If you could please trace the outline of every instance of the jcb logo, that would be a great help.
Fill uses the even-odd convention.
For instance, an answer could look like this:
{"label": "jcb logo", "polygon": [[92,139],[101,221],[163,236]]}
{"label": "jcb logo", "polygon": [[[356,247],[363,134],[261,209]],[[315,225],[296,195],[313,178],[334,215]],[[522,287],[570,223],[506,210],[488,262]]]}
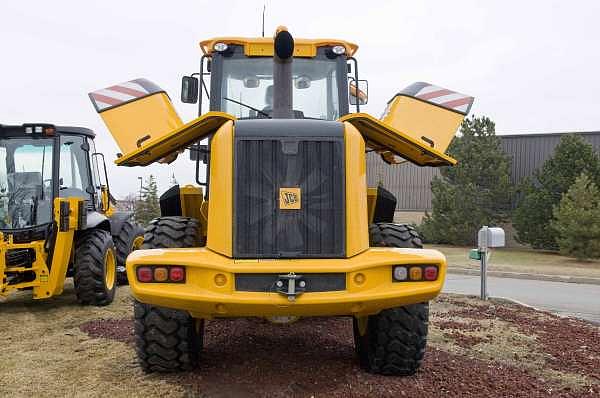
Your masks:
{"label": "jcb logo", "polygon": [[280,209],[288,210],[289,209],[301,209],[301,192],[300,188],[280,188]]}

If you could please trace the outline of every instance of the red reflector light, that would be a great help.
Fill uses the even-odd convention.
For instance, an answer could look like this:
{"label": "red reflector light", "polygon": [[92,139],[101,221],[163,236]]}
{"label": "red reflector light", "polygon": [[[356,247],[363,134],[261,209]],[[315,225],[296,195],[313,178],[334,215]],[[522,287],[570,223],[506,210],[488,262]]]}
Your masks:
{"label": "red reflector light", "polygon": [[138,281],[143,282],[152,282],[153,280],[153,271],[151,267],[138,267],[136,271]]}
{"label": "red reflector light", "polygon": [[170,267],[169,274],[169,280],[173,282],[179,282],[184,281],[185,277],[185,269],[182,267]]}
{"label": "red reflector light", "polygon": [[424,273],[424,279],[428,281],[432,281],[437,279],[438,274],[438,270],[437,267],[431,266],[429,266],[425,268]]}

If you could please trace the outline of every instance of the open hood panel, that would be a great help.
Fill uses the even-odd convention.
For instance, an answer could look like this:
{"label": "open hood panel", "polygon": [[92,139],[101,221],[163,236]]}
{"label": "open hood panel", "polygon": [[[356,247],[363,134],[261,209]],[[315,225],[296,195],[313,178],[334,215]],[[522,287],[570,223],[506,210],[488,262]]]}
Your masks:
{"label": "open hood panel", "polygon": [[144,143],[137,149],[118,158],[115,163],[124,166],[145,166],[183,150],[190,145],[212,134],[227,121],[232,120],[236,120],[234,116],[221,112],[209,112],[201,116],[164,135],[148,141]]}
{"label": "open hood panel", "polygon": [[350,123],[358,129],[365,139],[368,147],[382,154],[386,152],[390,152],[420,166],[430,166],[434,167],[445,166],[450,166],[456,164],[456,160],[421,141],[412,137],[377,119],[370,115],[363,113],[348,114],[340,119],[340,121]]}

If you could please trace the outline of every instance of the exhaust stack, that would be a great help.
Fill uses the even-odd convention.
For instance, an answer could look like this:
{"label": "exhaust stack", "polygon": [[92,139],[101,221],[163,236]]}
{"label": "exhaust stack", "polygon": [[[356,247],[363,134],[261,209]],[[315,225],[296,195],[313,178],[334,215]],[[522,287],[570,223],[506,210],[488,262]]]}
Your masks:
{"label": "exhaust stack", "polygon": [[292,36],[285,27],[279,27],[276,32],[274,43],[273,85],[273,111],[272,118],[287,119],[294,118],[292,88],[292,67],[294,47],[294,41]]}

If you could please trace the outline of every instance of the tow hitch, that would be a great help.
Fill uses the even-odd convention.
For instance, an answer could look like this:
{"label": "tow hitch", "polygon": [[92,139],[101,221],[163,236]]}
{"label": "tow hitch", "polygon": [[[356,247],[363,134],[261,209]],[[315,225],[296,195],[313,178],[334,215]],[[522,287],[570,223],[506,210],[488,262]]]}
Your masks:
{"label": "tow hitch", "polygon": [[287,296],[289,301],[295,301],[296,297],[305,292],[306,290],[306,282],[302,275],[297,275],[291,272],[286,275],[279,275],[276,284],[276,291],[281,294]]}

